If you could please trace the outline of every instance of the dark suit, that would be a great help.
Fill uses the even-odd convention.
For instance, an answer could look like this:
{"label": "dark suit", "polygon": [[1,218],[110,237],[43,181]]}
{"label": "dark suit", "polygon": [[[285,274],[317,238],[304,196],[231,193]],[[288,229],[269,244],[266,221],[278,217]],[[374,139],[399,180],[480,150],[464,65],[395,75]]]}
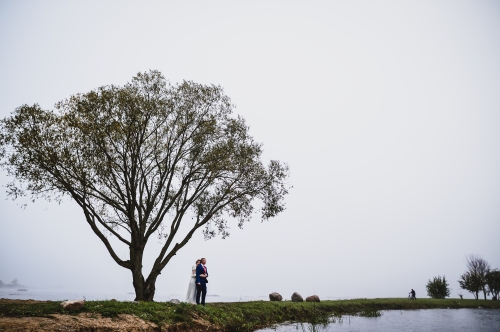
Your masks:
{"label": "dark suit", "polygon": [[202,264],[199,264],[196,269],[196,286],[197,290],[196,295],[196,303],[200,305],[200,295],[201,297],[201,304],[205,306],[205,300],[207,289],[206,284],[207,282],[206,277],[201,277],[200,275],[205,273],[208,277],[208,273],[206,267],[204,268]]}

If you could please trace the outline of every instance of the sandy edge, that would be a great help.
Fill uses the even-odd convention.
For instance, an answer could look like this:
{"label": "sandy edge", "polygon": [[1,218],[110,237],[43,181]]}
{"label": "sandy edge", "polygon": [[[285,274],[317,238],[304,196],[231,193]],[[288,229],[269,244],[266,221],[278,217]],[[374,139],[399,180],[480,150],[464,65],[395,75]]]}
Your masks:
{"label": "sandy edge", "polygon": [[122,314],[115,318],[103,317],[101,315],[89,313],[81,313],[77,315],[70,315],[54,314],[43,317],[0,317],[0,332],[15,331],[93,331],[97,332],[106,331],[161,331],[178,332],[191,331],[195,332],[202,331],[219,331],[221,330],[206,321],[200,320],[195,320],[193,325],[189,326],[182,324],[165,325],[160,327],[152,322],[145,321],[134,315]]}

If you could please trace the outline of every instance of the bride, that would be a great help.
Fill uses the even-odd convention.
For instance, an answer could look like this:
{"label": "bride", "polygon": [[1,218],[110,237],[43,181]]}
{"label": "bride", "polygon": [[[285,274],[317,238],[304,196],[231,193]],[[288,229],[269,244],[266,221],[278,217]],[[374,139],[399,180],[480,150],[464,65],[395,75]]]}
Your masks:
{"label": "bride", "polygon": [[196,270],[197,266],[202,262],[198,259],[196,262],[195,266],[192,267],[192,271],[191,276],[189,283],[185,302],[193,304],[196,304]]}

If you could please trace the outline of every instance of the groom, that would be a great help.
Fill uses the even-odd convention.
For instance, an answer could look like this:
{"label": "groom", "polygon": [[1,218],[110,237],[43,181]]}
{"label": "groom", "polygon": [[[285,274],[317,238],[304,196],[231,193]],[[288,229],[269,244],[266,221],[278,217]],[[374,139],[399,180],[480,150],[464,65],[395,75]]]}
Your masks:
{"label": "groom", "polygon": [[206,260],[207,259],[203,258],[201,260],[201,264],[198,265],[196,269],[196,286],[197,290],[196,295],[196,302],[198,306],[200,303],[200,294],[201,296],[201,304],[205,306],[205,299],[207,290],[206,283],[208,283],[207,278],[208,276],[207,269],[205,265],[206,264]]}

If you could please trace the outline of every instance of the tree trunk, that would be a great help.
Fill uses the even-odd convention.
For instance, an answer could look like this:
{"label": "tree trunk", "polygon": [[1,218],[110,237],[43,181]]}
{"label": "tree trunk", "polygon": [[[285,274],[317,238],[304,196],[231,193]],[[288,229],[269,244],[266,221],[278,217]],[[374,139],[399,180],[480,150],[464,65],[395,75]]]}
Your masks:
{"label": "tree trunk", "polygon": [[144,287],[145,281],[143,276],[141,267],[133,267],[132,273],[133,281],[133,286],[136,294],[135,301],[144,301]]}
{"label": "tree trunk", "polygon": [[145,281],[142,271],[142,267],[143,249],[135,250],[131,248],[130,252],[131,256],[132,268],[133,286],[136,294],[135,301],[153,301],[155,293],[155,284],[158,274],[151,274]]}
{"label": "tree trunk", "polygon": [[145,286],[146,283],[142,273],[142,268],[143,248],[136,248],[130,247],[130,259],[132,267],[131,269],[133,281],[133,286],[136,294],[135,301],[147,301],[146,296],[148,295]]}
{"label": "tree trunk", "polygon": [[487,300],[486,290],[483,288],[484,299]]}
{"label": "tree trunk", "polygon": [[479,291],[477,290],[476,289],[475,295],[475,299],[478,300],[478,295]]}
{"label": "tree trunk", "polygon": [[147,279],[145,285],[144,293],[145,297],[145,301],[153,301],[155,293],[156,288],[155,287],[156,280],[157,276],[152,276],[150,275]]}
{"label": "tree trunk", "polygon": [[136,296],[134,301],[153,301],[155,292],[156,275],[152,279],[151,275],[146,281],[141,272],[133,272],[133,284],[135,291]]}

